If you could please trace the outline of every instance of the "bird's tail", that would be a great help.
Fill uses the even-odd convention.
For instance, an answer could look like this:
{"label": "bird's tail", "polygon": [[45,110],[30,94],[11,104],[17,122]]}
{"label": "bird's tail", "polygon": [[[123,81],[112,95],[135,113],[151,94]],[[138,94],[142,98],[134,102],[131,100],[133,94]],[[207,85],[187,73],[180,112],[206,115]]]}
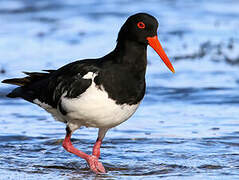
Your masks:
{"label": "bird's tail", "polygon": [[21,91],[22,91],[21,88],[23,86],[27,84],[28,82],[29,84],[29,81],[27,77],[23,78],[20,78],[6,79],[1,82],[3,83],[10,84],[20,86],[20,87],[16,88],[11,92],[5,96],[8,96],[6,97],[13,98],[20,97]]}
{"label": "bird's tail", "polygon": [[2,83],[13,84],[13,85],[24,86],[30,83],[40,80],[48,75],[50,75],[48,74],[52,72],[55,70],[42,70],[46,72],[41,73],[43,72],[22,72],[28,76],[21,78],[6,79],[2,81]]}
{"label": "bird's tail", "polygon": [[25,77],[23,78],[18,78],[6,79],[1,82],[3,83],[10,84],[14,85],[23,86],[27,84],[28,82],[29,84],[29,78]]}
{"label": "bird's tail", "polygon": [[12,98],[21,97],[22,92],[21,94],[22,90],[21,87],[17,87],[19,88],[14,88],[16,89],[12,90],[12,92],[11,92],[5,96],[8,96],[6,97]]}
{"label": "bird's tail", "polygon": [[10,93],[6,96],[11,98],[22,97],[23,95],[23,89],[22,87],[38,81],[44,78],[49,75],[49,73],[53,72],[55,70],[42,70],[46,72],[42,72],[44,73],[38,72],[22,72],[28,76],[22,78],[18,78],[6,79],[1,82],[3,83],[10,84],[19,86],[21,87],[16,88]]}

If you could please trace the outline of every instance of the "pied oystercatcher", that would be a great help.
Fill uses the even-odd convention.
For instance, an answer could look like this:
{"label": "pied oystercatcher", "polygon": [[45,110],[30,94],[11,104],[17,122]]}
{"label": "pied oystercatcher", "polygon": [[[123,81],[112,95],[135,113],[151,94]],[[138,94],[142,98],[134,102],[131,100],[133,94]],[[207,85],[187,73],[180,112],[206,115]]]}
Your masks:
{"label": "pied oystercatcher", "polygon": [[[6,96],[13,98],[19,97],[25,100],[38,105],[50,113],[57,120],[66,123],[66,135],[62,146],[68,151],[86,160],[91,170],[97,173],[106,173],[102,163],[98,161],[100,154],[100,147],[103,139],[107,131],[111,128],[117,126],[131,117],[138,107],[145,94],[145,75],[147,63],[147,45],[150,45],[158,54],[170,70],[174,73],[174,69],[158,40],[157,35],[158,21],[152,16],[145,13],[139,13],[129,17],[120,30],[118,35],[117,44],[114,50],[103,57],[96,59],[87,59],[73,62],[62,67],[56,70],[44,70],[44,72],[24,72],[27,76],[23,78],[6,79],[1,82],[21,86],[16,88]],[[92,155],[89,155],[75,148],[71,142],[71,136],[74,131],[82,126],[99,128],[98,137],[93,149]]]}

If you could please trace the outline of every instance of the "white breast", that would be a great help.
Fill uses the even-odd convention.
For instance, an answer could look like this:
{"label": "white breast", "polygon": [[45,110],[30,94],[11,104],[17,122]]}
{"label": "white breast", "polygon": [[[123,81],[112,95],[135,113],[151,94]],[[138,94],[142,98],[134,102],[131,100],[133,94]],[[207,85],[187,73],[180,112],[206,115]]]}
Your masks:
{"label": "white breast", "polygon": [[61,104],[63,108],[67,111],[67,115],[64,118],[70,123],[72,123],[78,126],[85,126],[103,128],[110,128],[115,126],[127,120],[136,110],[140,103],[133,105],[129,105],[125,104],[119,105],[113,100],[109,98],[107,93],[102,87],[100,88],[96,86],[94,82],[94,77],[98,75],[92,72],[88,72],[83,78],[88,79],[92,79],[92,83],[90,87],[83,93],[79,97],[75,98],[68,98],[63,95],[61,99],[62,104]]}

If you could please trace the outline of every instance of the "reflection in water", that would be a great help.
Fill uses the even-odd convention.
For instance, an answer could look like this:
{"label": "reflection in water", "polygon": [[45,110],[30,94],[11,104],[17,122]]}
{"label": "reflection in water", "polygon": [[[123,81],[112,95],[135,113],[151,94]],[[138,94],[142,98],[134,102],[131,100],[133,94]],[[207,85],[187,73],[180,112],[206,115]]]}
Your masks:
{"label": "reflection in water", "polygon": [[[172,179],[237,179],[238,175],[239,160],[238,101],[239,84],[238,61],[238,23],[239,13],[237,8],[239,4],[236,0],[229,1],[156,1],[152,0],[146,1],[78,1],[74,0],[28,1],[0,1],[0,20],[3,25],[0,30],[1,41],[0,46],[0,79],[19,76],[21,71],[35,71],[48,68],[57,68],[76,59],[102,56],[111,50],[115,44],[116,36],[119,28],[127,17],[135,12],[146,11],[157,17],[160,21],[159,36],[175,67],[176,74],[172,76],[160,62],[153,50],[148,49],[149,64],[147,74],[147,94],[142,104],[135,115],[127,122],[109,131],[103,144],[101,160],[109,173],[102,175],[97,175],[90,173],[85,161],[65,151],[61,146],[65,131],[65,125],[55,121],[51,116],[36,106],[30,104],[18,99],[9,99],[5,98],[6,93],[13,87],[1,84],[0,89],[0,166],[1,178],[10,179],[145,179],[157,179],[161,177]],[[98,133],[93,129],[83,128],[73,135],[73,142],[77,147],[89,154]]]}

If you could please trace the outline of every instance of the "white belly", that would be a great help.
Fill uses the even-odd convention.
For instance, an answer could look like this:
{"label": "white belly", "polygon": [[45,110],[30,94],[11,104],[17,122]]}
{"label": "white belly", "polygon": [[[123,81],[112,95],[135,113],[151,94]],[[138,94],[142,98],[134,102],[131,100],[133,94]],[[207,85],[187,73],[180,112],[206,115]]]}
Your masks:
{"label": "white belly", "polygon": [[115,103],[115,101],[109,98],[107,93],[102,88],[100,89],[96,86],[94,82],[92,82],[91,86],[83,93],[79,97],[75,98],[67,98],[63,96],[61,100],[63,109],[64,109],[68,112],[64,118],[68,123],[72,123],[78,127],[83,126],[91,127],[106,128],[110,128],[116,126],[130,118],[136,110],[140,103],[133,105],[129,105],[125,104],[119,105]]}

